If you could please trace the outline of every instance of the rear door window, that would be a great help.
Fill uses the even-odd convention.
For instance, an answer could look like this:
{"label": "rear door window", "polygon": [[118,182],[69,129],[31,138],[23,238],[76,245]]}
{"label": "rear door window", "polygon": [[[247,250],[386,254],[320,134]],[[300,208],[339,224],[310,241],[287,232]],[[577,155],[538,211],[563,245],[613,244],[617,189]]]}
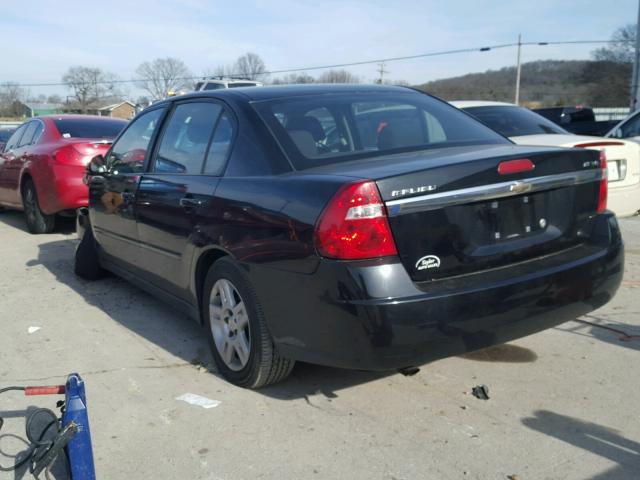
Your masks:
{"label": "rear door window", "polygon": [[163,112],[163,108],[157,108],[148,112],[142,114],[133,121],[112,147],[107,160],[107,167],[109,172],[113,174],[126,173],[138,173],[143,171],[145,158],[148,147],[154,132],[157,127]]}
{"label": "rear door window", "polygon": [[208,147],[217,121],[223,108],[219,105],[211,102],[192,102],[177,105],[173,111],[163,132],[152,171],[159,173],[197,174],[202,172]]}
{"label": "rear door window", "polygon": [[18,147],[23,147],[31,144],[32,139],[37,128],[37,122],[32,121],[27,124],[27,127],[19,143]]}

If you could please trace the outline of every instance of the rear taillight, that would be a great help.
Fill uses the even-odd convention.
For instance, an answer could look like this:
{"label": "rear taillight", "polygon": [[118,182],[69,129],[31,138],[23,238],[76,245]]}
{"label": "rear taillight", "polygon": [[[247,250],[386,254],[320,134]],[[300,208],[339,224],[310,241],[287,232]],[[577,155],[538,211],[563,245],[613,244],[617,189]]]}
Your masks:
{"label": "rear taillight", "polygon": [[373,181],[363,181],[345,185],[335,194],[322,213],[316,226],[315,239],[317,250],[324,257],[347,260],[372,258],[397,255],[396,248],[388,221],[386,208]]}
{"label": "rear taillight", "polygon": [[607,164],[606,155],[604,151],[600,151],[600,167],[602,171],[602,178],[599,185],[599,193],[597,211],[599,213],[606,211],[608,193]]}

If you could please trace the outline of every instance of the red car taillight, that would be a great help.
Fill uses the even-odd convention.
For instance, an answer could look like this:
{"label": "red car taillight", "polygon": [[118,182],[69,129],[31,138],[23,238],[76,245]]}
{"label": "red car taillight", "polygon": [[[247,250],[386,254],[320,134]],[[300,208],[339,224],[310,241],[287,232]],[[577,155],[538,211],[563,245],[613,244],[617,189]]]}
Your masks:
{"label": "red car taillight", "polygon": [[602,171],[602,178],[600,182],[599,189],[599,193],[597,211],[599,213],[603,213],[606,209],[607,204],[608,188],[608,182],[607,175],[608,171],[607,164],[606,155],[604,151],[600,151],[600,167]]}
{"label": "red car taillight", "polygon": [[317,249],[321,256],[345,260],[373,258],[397,255],[397,251],[388,221],[386,208],[373,181],[361,181],[343,186],[333,197],[322,213],[316,226],[315,239]]}
{"label": "red car taillight", "polygon": [[76,149],[74,145],[67,145],[54,152],[54,158],[56,163],[63,165],[84,165],[89,157],[88,157],[78,150]]}

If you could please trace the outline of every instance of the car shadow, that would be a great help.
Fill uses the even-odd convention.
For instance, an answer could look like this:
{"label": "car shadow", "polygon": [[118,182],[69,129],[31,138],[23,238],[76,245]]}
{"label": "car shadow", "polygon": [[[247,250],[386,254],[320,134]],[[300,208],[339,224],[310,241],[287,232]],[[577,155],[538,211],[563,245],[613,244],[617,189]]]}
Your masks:
{"label": "car shadow", "polygon": [[[86,281],[77,277],[73,270],[74,250],[78,240],[50,241],[39,245],[38,258],[28,262],[27,266],[42,265],[53,274],[58,281],[71,288],[90,305],[97,307],[118,323],[176,357],[201,369],[206,369],[217,375],[203,328],[191,319],[133,285],[113,275],[94,282]],[[286,400],[306,398],[319,392],[329,398],[335,398],[340,390],[395,374],[397,372],[364,372],[297,363],[290,377],[279,384],[258,390],[258,392],[277,399]]]}
{"label": "car shadow", "polygon": [[556,327],[556,329],[565,332],[597,339],[604,342],[625,348],[640,351],[640,326],[633,325],[612,321],[608,318],[601,317],[596,315],[585,315],[573,321]]}
{"label": "car shadow", "polygon": [[624,480],[637,478],[640,471],[640,443],[623,437],[618,431],[594,423],[544,410],[534,411],[534,416],[522,419],[523,424],[532,429],[592,453],[615,463],[615,467],[595,476],[590,480]]}
{"label": "car shadow", "polygon": [[[16,229],[29,234],[23,212],[15,210],[0,210],[0,221]],[[55,227],[53,233],[70,234],[75,232],[75,217],[69,217],[57,216]]]}
{"label": "car shadow", "polygon": [[512,344],[500,344],[480,350],[461,355],[461,358],[476,361],[502,363],[530,363],[534,362],[538,359],[538,355],[532,350],[525,347]]}

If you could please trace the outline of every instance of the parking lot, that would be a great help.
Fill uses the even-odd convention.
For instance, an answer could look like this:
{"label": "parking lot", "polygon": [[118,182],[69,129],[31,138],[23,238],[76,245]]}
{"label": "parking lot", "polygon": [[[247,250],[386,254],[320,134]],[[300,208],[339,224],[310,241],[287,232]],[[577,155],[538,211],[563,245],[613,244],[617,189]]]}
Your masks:
{"label": "parking lot", "polygon": [[[76,242],[72,221],[61,225],[54,234],[35,236],[26,232],[22,215],[13,211],[0,214],[0,254],[3,260],[0,278],[0,386],[62,383],[69,372],[78,371],[86,381],[97,475],[101,478],[281,479],[292,478],[413,479],[636,479],[640,470],[639,373],[640,336],[640,218],[622,220],[627,254],[625,280],[614,301],[582,320],[619,330],[615,331],[575,321],[504,346],[428,364],[415,376],[348,371],[298,364],[289,380],[256,392],[236,388],[217,377],[200,327],[137,288],[113,276],[94,283],[79,280],[73,273],[73,255]],[[0,396],[0,415],[7,420],[2,433],[23,434],[24,410],[31,405],[54,407],[52,397],[23,398],[16,393]],[[0,438],[0,465],[7,466],[21,446],[14,437]],[[217,407],[206,409],[175,399],[188,392],[221,402]],[[487,384],[490,400],[480,400],[471,395],[472,386]],[[0,474],[0,478],[24,478],[21,474]]]}

